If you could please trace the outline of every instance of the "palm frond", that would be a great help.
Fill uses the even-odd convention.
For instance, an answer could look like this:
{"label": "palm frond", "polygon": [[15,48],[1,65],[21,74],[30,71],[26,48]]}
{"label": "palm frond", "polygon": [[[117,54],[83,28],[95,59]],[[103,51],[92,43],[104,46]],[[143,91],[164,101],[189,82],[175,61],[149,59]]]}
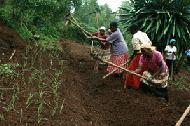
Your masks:
{"label": "palm frond", "polygon": [[147,32],[147,33],[153,42],[154,45],[159,45],[161,40],[161,39],[165,41],[164,43],[166,46],[167,42],[171,39],[171,37],[177,38],[175,39],[178,40],[178,48],[180,48],[180,53],[184,51],[184,46],[190,44],[189,38],[190,40],[190,0],[131,0],[132,2],[133,11],[127,11],[129,9],[123,9],[126,10],[126,15],[125,17],[123,16],[124,20],[126,17],[126,25],[129,26],[133,24],[137,24],[143,31]]}

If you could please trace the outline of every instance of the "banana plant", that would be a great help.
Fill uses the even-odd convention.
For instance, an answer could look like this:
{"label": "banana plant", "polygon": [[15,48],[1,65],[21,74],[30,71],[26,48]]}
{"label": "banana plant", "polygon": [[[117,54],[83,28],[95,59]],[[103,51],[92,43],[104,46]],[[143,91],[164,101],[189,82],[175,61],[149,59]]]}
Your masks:
{"label": "banana plant", "polygon": [[125,13],[120,16],[125,25],[129,26],[135,24],[139,26],[141,31],[143,31],[147,33],[155,46],[159,49],[157,50],[163,51],[165,47],[168,43],[171,38],[175,38],[177,41],[178,55],[181,55],[186,50],[190,43],[190,33],[189,35],[190,29],[190,1],[188,0],[131,0],[130,5],[133,7],[130,10],[125,8],[125,6],[124,5],[121,9]]}

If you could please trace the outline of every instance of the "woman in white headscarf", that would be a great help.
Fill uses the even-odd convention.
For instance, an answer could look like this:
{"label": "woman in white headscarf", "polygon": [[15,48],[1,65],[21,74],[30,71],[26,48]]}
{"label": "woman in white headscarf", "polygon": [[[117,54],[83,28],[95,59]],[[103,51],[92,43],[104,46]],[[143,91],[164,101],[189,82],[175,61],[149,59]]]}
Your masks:
{"label": "woman in white headscarf", "polygon": [[[129,70],[136,70],[137,66],[138,68],[138,63],[140,59],[142,53],[141,52],[141,45],[146,43],[147,44],[153,45],[152,44],[152,43],[148,37],[147,34],[139,30],[138,26],[136,25],[132,25],[129,29],[132,35],[133,35],[132,42],[134,52],[132,56],[130,58],[130,63],[128,67],[126,68]],[[126,73],[124,77],[124,88],[131,88],[138,89],[140,84],[140,77],[138,77],[134,75]],[[143,71],[139,72],[142,74]]]}
{"label": "woman in white headscarf", "polygon": [[140,88],[144,91],[146,92],[150,92],[159,97],[163,97],[168,103],[169,98],[168,97],[168,92],[167,87],[169,74],[168,73],[168,68],[164,60],[162,55],[159,51],[155,50],[155,48],[149,44],[145,44],[141,45],[141,51],[142,55],[141,55],[138,67],[135,71],[136,73],[140,73],[144,69],[143,76],[147,77],[147,80],[143,79],[140,84]]}

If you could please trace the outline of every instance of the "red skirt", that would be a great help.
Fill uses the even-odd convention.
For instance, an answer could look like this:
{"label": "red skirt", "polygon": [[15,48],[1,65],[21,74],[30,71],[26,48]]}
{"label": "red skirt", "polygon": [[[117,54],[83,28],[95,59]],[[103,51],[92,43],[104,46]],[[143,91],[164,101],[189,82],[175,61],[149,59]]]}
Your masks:
{"label": "red skirt", "polygon": [[[110,63],[111,61],[112,63],[118,65],[116,66],[121,66],[125,63],[127,62],[128,57],[128,53],[125,53],[121,55],[111,55],[110,59]],[[119,74],[123,72],[123,70],[122,69],[118,69],[118,68],[114,66],[109,64],[107,68],[107,70],[109,73],[115,70],[117,70],[113,73]],[[125,67],[124,65],[123,67]]]}
{"label": "red skirt", "polygon": [[[140,77],[137,76],[132,74],[126,74],[124,80],[124,85],[128,86],[126,87],[131,87],[135,89],[138,89],[140,84]],[[139,62],[140,59],[141,53],[137,53],[131,61],[131,62],[127,68],[129,70],[133,71],[137,69]],[[141,73],[142,75],[142,72]]]}

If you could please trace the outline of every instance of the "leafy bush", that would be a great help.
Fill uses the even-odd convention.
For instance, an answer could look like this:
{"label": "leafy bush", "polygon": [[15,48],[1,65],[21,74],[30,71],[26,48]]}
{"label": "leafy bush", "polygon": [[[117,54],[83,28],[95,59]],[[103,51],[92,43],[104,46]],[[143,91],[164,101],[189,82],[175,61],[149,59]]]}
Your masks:
{"label": "leafy bush", "polygon": [[57,42],[57,39],[49,35],[49,36],[42,35],[41,39],[40,37],[40,42],[37,44],[39,45],[43,47],[43,48],[50,49],[58,49],[58,47],[56,46],[58,46],[56,42]]}
{"label": "leafy bush", "polygon": [[[63,30],[62,37],[65,38],[70,38],[74,40],[79,41],[83,43],[90,43],[90,42],[86,37],[85,35],[80,28],[77,27],[70,24],[71,25],[65,26],[65,28]],[[90,27],[90,26],[83,24],[85,23],[80,23],[79,25],[84,28],[84,29],[90,33],[98,31],[93,27]]]}
{"label": "leafy bush", "polygon": [[0,8],[0,16],[8,25],[13,27],[14,25],[15,27],[15,23],[12,19],[13,11],[13,6],[9,5],[6,5]]}
{"label": "leafy bush", "polygon": [[3,75],[7,77],[13,74],[14,74],[14,70],[20,65],[18,64],[0,64],[0,75]]}
{"label": "leafy bush", "polygon": [[25,26],[22,26],[18,28],[17,29],[18,33],[23,37],[21,38],[27,39],[31,37],[32,36],[32,32],[24,25]]}
{"label": "leafy bush", "polygon": [[32,37],[32,33],[37,32],[47,39],[47,37],[50,37],[50,39],[60,37],[62,30],[59,29],[61,20],[63,23],[64,15],[66,15],[70,12],[71,8],[77,6],[81,4],[81,0],[76,1],[72,0],[61,0],[63,1],[56,0],[52,1],[52,0],[39,1],[31,0],[26,0],[22,1],[18,0],[13,0],[15,1],[7,1],[0,5],[0,17],[10,26],[11,26],[17,30],[24,39],[28,39]]}
{"label": "leafy bush", "polygon": [[58,28],[55,26],[50,26],[52,25],[49,26],[47,25],[39,28],[39,32],[43,33],[45,36],[48,36],[56,38],[60,36],[62,34],[58,32]]}

